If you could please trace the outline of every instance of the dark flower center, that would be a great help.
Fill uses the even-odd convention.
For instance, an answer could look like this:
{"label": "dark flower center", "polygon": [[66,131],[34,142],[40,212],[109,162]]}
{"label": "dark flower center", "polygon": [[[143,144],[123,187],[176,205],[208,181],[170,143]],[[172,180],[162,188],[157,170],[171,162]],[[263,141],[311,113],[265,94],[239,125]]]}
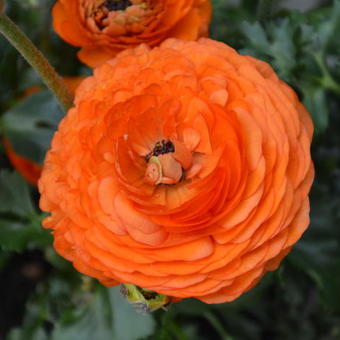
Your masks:
{"label": "dark flower center", "polygon": [[156,143],[152,151],[145,156],[146,161],[150,161],[149,160],[152,156],[156,156],[156,157],[162,154],[172,153],[175,152],[175,147],[173,143],[169,140],[163,140]]}
{"label": "dark flower center", "polygon": [[104,5],[109,11],[113,11],[124,10],[133,4],[128,0],[107,0]]}

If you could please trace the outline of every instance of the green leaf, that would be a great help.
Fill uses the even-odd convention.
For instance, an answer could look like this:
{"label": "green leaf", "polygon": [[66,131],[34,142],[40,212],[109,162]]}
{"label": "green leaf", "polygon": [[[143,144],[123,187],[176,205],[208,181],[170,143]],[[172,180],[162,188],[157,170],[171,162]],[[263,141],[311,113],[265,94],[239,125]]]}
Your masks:
{"label": "green leaf", "polygon": [[270,48],[270,44],[267,37],[266,33],[264,29],[260,23],[256,22],[255,23],[243,22],[240,28],[244,35],[247,37],[251,44],[254,49],[257,50],[265,52]]}
{"label": "green leaf", "polygon": [[332,7],[330,12],[325,19],[321,23],[318,29],[317,35],[315,35],[316,42],[315,46],[322,50],[324,52],[333,38],[335,38],[336,33],[340,27],[340,0],[335,0]]}
{"label": "green leaf", "polygon": [[289,19],[284,19],[278,22],[268,24],[265,28],[259,22],[251,23],[245,22],[241,24],[241,29],[248,41],[245,45],[246,47],[241,50],[242,54],[249,54],[260,59],[264,59],[272,64],[275,70],[279,73],[280,77],[290,82],[292,72],[296,66],[296,51],[293,40],[294,33],[294,29]]}
{"label": "green leaf", "polygon": [[11,220],[0,220],[0,249],[4,251],[15,251],[20,252],[25,249],[30,247],[41,246],[45,246],[51,243],[51,237],[50,233],[42,228],[40,224],[36,225],[31,225],[27,223],[10,221]]}
{"label": "green leaf", "polygon": [[311,217],[311,226],[306,232],[301,241],[297,244],[290,257],[293,264],[302,269],[315,283],[318,287],[324,302],[328,307],[340,311],[340,293],[339,289],[340,279],[340,232],[337,226],[339,220],[337,214],[340,202],[339,197],[332,198],[324,193],[324,186],[320,191],[320,186],[316,183],[312,194]]}
{"label": "green leaf", "polygon": [[86,340],[101,339],[106,340],[113,339],[111,330],[108,326],[103,317],[104,302],[99,293],[97,293],[93,298],[89,307],[80,318],[74,324],[65,326],[60,324],[57,324],[53,332],[52,340],[70,340],[79,339]]}
{"label": "green leaf", "polygon": [[46,152],[49,148],[52,137],[57,128],[58,124],[62,118],[63,114],[57,102],[52,94],[48,90],[43,90],[26,98],[17,104],[5,113],[2,119],[2,126],[4,135],[10,140],[13,147],[16,152],[34,161],[39,164],[43,162]]}
{"label": "green leaf", "polygon": [[150,336],[153,332],[155,325],[154,321],[151,314],[141,314],[137,313],[131,305],[123,298],[119,292],[119,287],[109,288],[109,295],[112,307],[113,313],[113,321],[114,339],[129,340],[135,340]]}
{"label": "green leaf", "polygon": [[[6,340],[24,340],[25,338],[25,334],[24,336],[20,328],[16,328],[12,330],[7,337]],[[32,335],[32,337],[30,337],[30,340],[48,340],[48,338],[46,334],[42,328],[38,328]]]}
{"label": "green leaf", "polygon": [[291,75],[293,71],[296,66],[296,51],[293,40],[294,33],[294,29],[288,19],[284,19],[280,24],[271,24],[269,27],[269,32],[271,32],[273,42],[270,47],[270,54],[272,55],[274,68],[280,72],[280,76],[287,81],[291,81]]}
{"label": "green leaf", "polygon": [[34,214],[33,206],[30,195],[28,184],[24,180],[24,179],[14,172],[10,172],[5,170],[1,170],[0,173],[0,213],[12,213],[19,216],[26,217]]}
{"label": "green leaf", "polygon": [[328,126],[328,110],[329,112],[327,101],[326,94],[323,88],[319,87],[307,87],[302,88],[304,96],[304,103],[311,114],[313,119],[316,134],[323,132]]}
{"label": "green leaf", "polygon": [[8,251],[20,251],[31,246],[39,246],[49,244],[51,241],[50,233],[41,227],[41,220],[42,216],[39,216],[34,209],[28,185],[21,176],[14,172],[10,172],[6,170],[0,170],[0,217],[0,238],[0,249]]}
{"label": "green leaf", "polygon": [[153,334],[155,326],[155,322],[150,314],[138,314],[134,309],[121,295],[117,287],[108,289],[101,287],[98,292],[94,295],[92,300],[82,316],[77,322],[71,325],[67,325],[57,324],[52,337],[53,340],[72,340],[76,339],[89,340],[97,339],[104,340],[116,339],[123,340],[135,340],[144,338]]}
{"label": "green leaf", "polygon": [[5,251],[21,251],[25,247],[26,241],[25,225],[21,223],[12,221],[0,220],[0,248]]}

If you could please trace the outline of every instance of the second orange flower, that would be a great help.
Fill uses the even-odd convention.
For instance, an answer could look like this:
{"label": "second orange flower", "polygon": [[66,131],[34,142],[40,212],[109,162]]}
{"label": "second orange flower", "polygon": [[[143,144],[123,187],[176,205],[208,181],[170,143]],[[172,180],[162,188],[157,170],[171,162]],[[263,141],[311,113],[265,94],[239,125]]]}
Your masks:
{"label": "second orange flower", "polygon": [[119,52],[127,48],[133,47],[141,43],[145,43],[151,46],[159,45],[165,38],[174,37],[187,40],[195,40],[202,36],[207,36],[209,23],[211,18],[211,5],[210,0],[103,0],[58,0],[53,10],[54,26],[57,33],[66,41],[75,46],[81,47],[78,57],[83,62],[92,67],[96,67],[105,61],[112,58]]}

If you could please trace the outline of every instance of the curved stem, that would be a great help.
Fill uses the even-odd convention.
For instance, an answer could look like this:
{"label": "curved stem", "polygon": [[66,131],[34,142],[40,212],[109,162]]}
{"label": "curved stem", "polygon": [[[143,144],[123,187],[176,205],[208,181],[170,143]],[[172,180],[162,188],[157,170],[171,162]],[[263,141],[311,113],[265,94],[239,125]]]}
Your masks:
{"label": "curved stem", "polygon": [[[73,97],[63,80],[57,73],[40,51],[36,48],[24,32],[23,33],[13,21],[0,11],[0,31],[5,37],[20,53],[35,70],[40,76],[48,88],[52,91],[63,108],[66,111],[73,106]],[[0,0],[0,7],[4,3]]]}
{"label": "curved stem", "polygon": [[332,91],[338,94],[340,94],[340,84],[335,81],[328,69],[325,63],[324,56],[322,51],[317,51],[319,52],[314,53],[314,58],[319,67],[321,71],[323,76],[321,80],[322,85],[327,89]]}
{"label": "curved stem", "polygon": [[257,19],[262,22],[271,17],[272,12],[273,8],[273,0],[259,0],[257,10]]}

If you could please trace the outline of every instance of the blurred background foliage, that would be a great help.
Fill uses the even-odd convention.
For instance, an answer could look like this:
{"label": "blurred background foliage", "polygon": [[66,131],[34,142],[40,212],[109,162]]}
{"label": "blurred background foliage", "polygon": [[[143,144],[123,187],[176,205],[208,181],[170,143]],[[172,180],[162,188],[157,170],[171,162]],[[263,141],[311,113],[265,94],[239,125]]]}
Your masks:
{"label": "blurred background foliage", "polygon": [[[4,149],[3,137],[9,138],[18,153],[41,164],[52,135],[62,114],[52,96],[46,90],[22,100],[18,100],[27,88],[41,84],[39,78],[8,43],[0,37],[0,273],[0,340],[92,340],[179,339],[274,340],[278,339],[329,340],[340,339],[340,90],[340,1],[303,0],[269,1],[241,0],[213,0],[214,14],[211,32],[213,38],[226,42],[243,53],[270,62],[279,75],[295,89],[311,113],[315,126],[315,136],[312,150],[316,169],[316,177],[311,196],[311,226],[277,272],[267,274],[257,287],[232,303],[217,305],[206,305],[195,300],[186,300],[171,306],[168,312],[158,311],[150,315],[137,314],[122,298],[116,288],[106,289],[91,279],[78,274],[71,265],[54,253],[50,234],[40,227],[42,215],[37,206],[38,194],[35,188],[27,183],[11,166]],[[90,70],[80,64],[75,57],[76,49],[62,42],[52,31],[50,12],[53,0],[8,0],[7,10],[10,17],[25,31],[62,75],[72,76],[90,74]],[[271,2],[273,6],[269,10],[262,5]]]}

